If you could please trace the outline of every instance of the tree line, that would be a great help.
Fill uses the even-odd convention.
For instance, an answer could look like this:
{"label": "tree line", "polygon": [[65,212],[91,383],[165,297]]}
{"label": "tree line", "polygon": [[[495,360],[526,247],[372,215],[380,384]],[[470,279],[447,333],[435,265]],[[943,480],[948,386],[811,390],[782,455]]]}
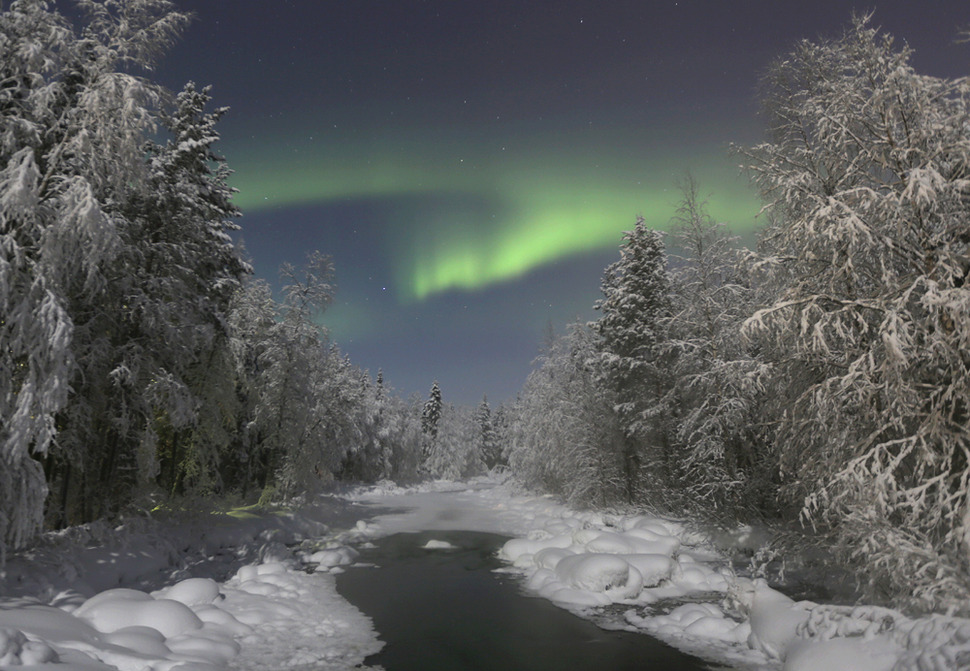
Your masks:
{"label": "tree line", "polygon": [[496,447],[486,400],[476,414],[442,403],[439,389],[433,417],[420,399],[402,399],[351,363],[329,339],[318,318],[334,296],[333,266],[327,257],[313,252],[303,267],[281,267],[282,295],[277,299],[267,282],[253,277],[244,253],[229,236],[238,228],[226,161],[215,152],[222,109],[210,110],[210,92],[190,82],[176,94],[143,77],[190,20],[167,0],[76,0],[83,18],[77,27],[43,0],[16,0],[0,13],[0,552],[22,546],[38,531],[114,516],[132,508],[148,509],[175,496],[290,497],[317,490],[337,478],[410,481],[425,477],[461,477],[482,471]]}
{"label": "tree line", "polygon": [[870,598],[918,609],[967,611],[970,589],[970,245],[970,81],[919,75],[911,65],[911,50],[870,26],[870,16],[861,16],[837,39],[801,42],[767,71],[761,92],[767,127],[765,142],[736,149],[765,202],[756,251],[739,250],[723,226],[709,216],[692,178],[682,184],[682,202],[666,238],[640,221],[624,236],[618,261],[605,270],[597,321],[575,324],[549,347],[525,385],[516,408],[508,460],[520,481],[586,505],[634,504],[726,523],[758,519],[798,531],[798,544],[813,543],[856,571]]}

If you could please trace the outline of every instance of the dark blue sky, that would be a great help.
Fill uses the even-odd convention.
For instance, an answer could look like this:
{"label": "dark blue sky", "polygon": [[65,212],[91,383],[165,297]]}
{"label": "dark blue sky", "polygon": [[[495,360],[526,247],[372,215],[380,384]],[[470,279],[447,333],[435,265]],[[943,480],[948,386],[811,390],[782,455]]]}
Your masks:
{"label": "dark blue sky", "polygon": [[[352,361],[376,374],[378,367],[398,392],[425,394],[437,379],[447,402],[477,403],[485,392],[494,403],[512,397],[522,385],[548,323],[558,330],[574,318],[589,319],[604,266],[615,258],[621,233],[642,213],[650,225],[663,228],[677,204],[676,180],[688,169],[697,176],[716,216],[752,238],[758,204],[727,150],[729,143],[753,143],[760,135],[755,89],[760,73],[798,39],[839,33],[857,6],[850,2],[558,0],[554,2],[430,0],[175,0],[178,6],[196,13],[195,21],[155,75],[175,90],[187,79],[211,86],[216,105],[232,108],[222,125],[221,149],[234,169],[245,242],[258,274],[272,280],[281,261],[300,262],[309,249],[332,255],[337,269],[338,300],[322,319]],[[952,43],[960,27],[970,27],[970,2],[878,2],[874,22],[916,48],[915,66],[927,75],[960,76],[968,71],[970,48]]]}

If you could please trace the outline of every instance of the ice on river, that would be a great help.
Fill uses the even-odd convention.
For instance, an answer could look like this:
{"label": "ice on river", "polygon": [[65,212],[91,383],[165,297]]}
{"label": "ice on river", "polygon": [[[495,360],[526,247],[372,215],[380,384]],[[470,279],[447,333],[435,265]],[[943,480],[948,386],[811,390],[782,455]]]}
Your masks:
{"label": "ice on river", "polygon": [[[386,483],[293,512],[215,525],[188,523],[164,529],[149,526],[140,533],[103,529],[13,557],[0,577],[0,668],[94,671],[213,671],[225,669],[353,669],[382,646],[369,620],[336,593],[334,574],[358,560],[355,548],[392,533],[443,530],[481,531],[514,536],[500,551],[509,571],[520,574],[527,590],[604,624],[649,633],[689,652],[738,669],[919,671],[965,668],[970,654],[970,621],[940,616],[911,619],[896,611],[866,606],[848,607],[794,601],[761,581],[736,577],[710,540],[676,521],[649,515],[613,515],[568,509],[548,497],[522,495],[492,480],[473,483],[433,483],[407,491]],[[448,543],[430,541],[427,551],[448,551]]]}

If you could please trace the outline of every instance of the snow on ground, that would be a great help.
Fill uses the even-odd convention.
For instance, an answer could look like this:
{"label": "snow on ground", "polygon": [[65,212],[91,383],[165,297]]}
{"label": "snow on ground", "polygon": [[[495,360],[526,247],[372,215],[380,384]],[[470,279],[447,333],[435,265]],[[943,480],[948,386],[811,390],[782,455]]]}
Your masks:
{"label": "snow on ground", "polygon": [[[398,532],[465,530],[513,535],[500,552],[510,571],[519,574],[528,590],[603,625],[648,633],[698,656],[739,669],[777,670],[930,671],[970,668],[970,621],[940,616],[912,619],[889,609],[795,602],[762,582],[734,576],[726,559],[704,538],[677,521],[649,515],[620,515],[570,510],[547,497],[522,495],[495,481],[481,480],[468,483],[437,482],[406,490],[387,483],[320,500],[296,512],[226,516],[181,516],[164,523],[135,521],[114,529],[94,524],[47,536],[30,551],[11,557],[0,578],[0,668],[87,670],[215,671],[225,669],[355,669],[382,646],[368,619],[336,593],[334,575],[358,560],[355,547]],[[430,541],[428,551],[448,551],[448,543]]]}

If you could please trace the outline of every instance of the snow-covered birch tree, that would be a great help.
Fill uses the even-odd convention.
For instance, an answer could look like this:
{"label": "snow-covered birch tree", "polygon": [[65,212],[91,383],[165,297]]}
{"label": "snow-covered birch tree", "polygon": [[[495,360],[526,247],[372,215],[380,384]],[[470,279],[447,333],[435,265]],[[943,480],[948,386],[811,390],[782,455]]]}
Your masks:
{"label": "snow-covered birch tree", "polygon": [[[264,309],[274,312],[272,323],[255,335],[263,339],[252,350],[254,379],[249,383],[253,413],[246,428],[252,442],[251,453],[256,460],[253,473],[260,487],[273,487],[285,466],[310,457],[303,452],[311,446],[315,431],[320,428],[316,414],[320,391],[318,382],[322,380],[326,368],[329,348],[319,316],[332,299],[334,291],[332,280],[333,267],[330,259],[317,252],[312,252],[302,270],[285,263],[281,269],[285,298],[281,306],[271,302]],[[308,467],[329,474],[330,463],[314,463]],[[263,289],[263,301],[267,299],[268,289]]]}
{"label": "snow-covered birch tree", "polygon": [[673,451],[677,455],[671,497],[679,499],[679,505],[704,516],[730,517],[763,510],[773,493],[770,483],[773,463],[757,430],[758,408],[763,401],[762,366],[747,352],[740,338],[741,325],[753,310],[753,289],[735,238],[708,213],[696,181],[689,173],[681,183],[682,201],[671,223],[672,260],[671,281],[671,315],[665,326],[668,337],[662,346],[662,358],[673,382],[663,401]]}
{"label": "snow-covered birch tree", "polygon": [[769,118],[769,141],[743,152],[776,222],[761,236],[764,260],[777,266],[787,281],[773,302],[747,320],[746,329],[774,368],[772,393],[783,396],[774,434],[789,495],[802,502],[805,521],[831,533],[844,556],[856,562],[874,593],[921,607],[966,610],[970,595],[970,323],[970,147],[970,82],[919,75],[910,64],[911,50],[875,30],[864,15],[838,40],[802,43],[768,72],[764,104]]}
{"label": "snow-covered birch tree", "polygon": [[615,503],[626,496],[625,459],[626,437],[615,412],[616,392],[602,386],[600,372],[595,363],[597,355],[595,337],[587,325],[573,324],[563,337],[552,339],[526,383],[517,402],[510,412],[511,416],[506,435],[509,442],[508,463],[516,480],[527,488],[556,494],[573,504],[583,505]]}

